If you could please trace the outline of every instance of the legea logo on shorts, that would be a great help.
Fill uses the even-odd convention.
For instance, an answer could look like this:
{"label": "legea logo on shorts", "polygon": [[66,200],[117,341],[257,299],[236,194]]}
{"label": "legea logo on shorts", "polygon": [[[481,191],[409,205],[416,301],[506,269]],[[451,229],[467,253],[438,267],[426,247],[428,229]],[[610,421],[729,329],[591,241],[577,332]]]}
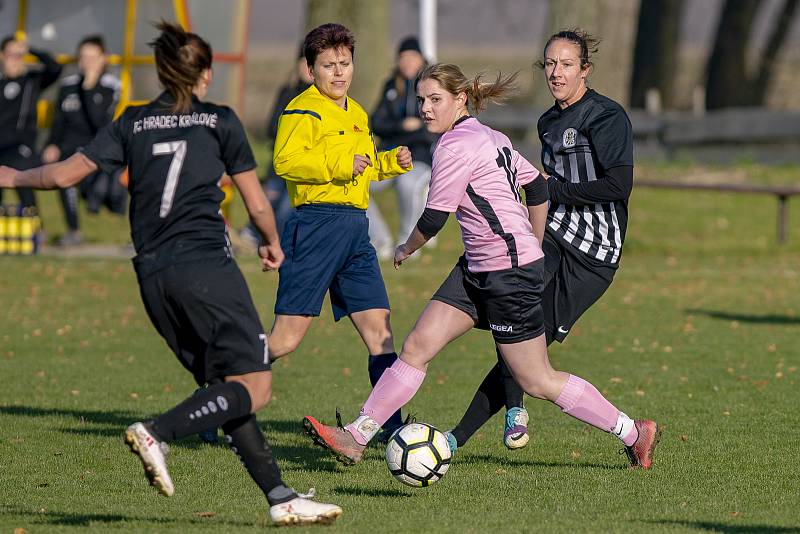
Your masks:
{"label": "legea logo on shorts", "polygon": [[512,332],[514,328],[510,325],[498,325],[492,324],[490,323],[489,325],[492,330],[500,332]]}

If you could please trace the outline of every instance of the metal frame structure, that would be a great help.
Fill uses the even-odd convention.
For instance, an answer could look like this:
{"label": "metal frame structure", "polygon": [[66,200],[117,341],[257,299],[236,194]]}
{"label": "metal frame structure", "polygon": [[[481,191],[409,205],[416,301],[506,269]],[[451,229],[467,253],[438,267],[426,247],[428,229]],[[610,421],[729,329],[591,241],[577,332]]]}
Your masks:
{"label": "metal frame structure", "polygon": [[[117,114],[121,113],[128,105],[144,103],[144,101],[132,99],[132,70],[135,65],[154,65],[154,59],[152,55],[135,54],[135,30],[137,22],[137,0],[125,0],[124,40],[122,54],[109,54],[109,64],[120,66],[121,91]],[[240,27],[235,31],[242,39],[239,53],[215,53],[213,57],[215,62],[239,65],[239,86],[236,101],[232,103],[240,113],[244,113],[245,93],[245,65],[249,32],[246,24],[249,19],[250,0],[244,0],[244,14],[237,23]],[[192,25],[188,0],[172,0],[175,18],[177,22],[187,30],[192,30]],[[26,29],[28,0],[18,0],[17,23],[15,36],[23,41],[26,36]],[[55,55],[56,60],[62,64],[74,63],[78,59],[73,55],[60,53]],[[40,117],[47,117],[48,102],[39,102]],[[35,62],[36,58],[29,55],[28,61]]]}

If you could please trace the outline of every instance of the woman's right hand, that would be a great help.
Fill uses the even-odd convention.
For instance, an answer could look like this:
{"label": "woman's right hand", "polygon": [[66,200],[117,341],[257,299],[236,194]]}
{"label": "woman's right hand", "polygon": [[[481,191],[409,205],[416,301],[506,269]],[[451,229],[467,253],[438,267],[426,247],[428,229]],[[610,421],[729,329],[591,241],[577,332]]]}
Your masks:
{"label": "woman's right hand", "polygon": [[353,170],[353,177],[356,177],[363,173],[368,166],[372,166],[371,160],[368,155],[364,155],[357,154],[354,155]]}
{"label": "woman's right hand", "polygon": [[261,259],[263,271],[268,271],[277,270],[283,262],[285,257],[280,244],[276,242],[275,244],[261,245],[258,249],[258,253]]}

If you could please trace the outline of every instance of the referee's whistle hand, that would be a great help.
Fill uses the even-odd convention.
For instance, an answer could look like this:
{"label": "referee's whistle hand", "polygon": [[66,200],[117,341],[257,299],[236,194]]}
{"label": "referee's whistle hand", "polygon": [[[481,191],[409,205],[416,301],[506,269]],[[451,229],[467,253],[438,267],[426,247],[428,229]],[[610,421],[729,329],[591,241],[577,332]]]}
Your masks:
{"label": "referee's whistle hand", "polygon": [[276,244],[263,245],[259,247],[258,252],[261,259],[263,271],[269,271],[276,270],[280,267],[284,260],[284,254],[279,243],[274,243]]}
{"label": "referee's whistle hand", "polygon": [[354,155],[353,170],[353,177],[361,175],[367,167],[372,165],[368,157],[363,156],[359,154]]}

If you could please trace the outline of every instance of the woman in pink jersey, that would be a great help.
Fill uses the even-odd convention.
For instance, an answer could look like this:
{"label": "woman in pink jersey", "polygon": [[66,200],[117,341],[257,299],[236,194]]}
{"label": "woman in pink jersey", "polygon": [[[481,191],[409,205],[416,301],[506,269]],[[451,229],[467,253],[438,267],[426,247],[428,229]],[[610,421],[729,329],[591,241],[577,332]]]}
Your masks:
{"label": "woman in pink jersey", "polygon": [[[618,437],[643,468],[650,468],[659,430],[654,420],[633,420],[613,406],[593,385],[574,375],[553,369],[547,354],[541,296],[543,285],[543,254],[541,246],[547,212],[547,183],[534,167],[515,151],[506,136],[484,125],[469,114],[470,106],[476,114],[484,109],[487,101],[500,99],[512,90],[514,77],[498,78],[493,84],[480,83],[480,77],[468,80],[456,65],[438,64],[427,67],[418,77],[417,92],[423,118],[430,132],[443,134],[434,152],[430,190],[426,208],[410,238],[395,251],[395,267],[400,265],[443,227],[449,214],[454,212],[460,225],[465,252],[438,291],[433,296],[404,343],[399,359],[380,378],[355,421],[342,428],[323,425],[312,417],[304,417],[304,426],[315,442],[331,450],[346,465],[360,461],[367,444],[391,414],[412,399],[423,382],[428,364],[448,343],[475,327],[490,330],[501,354],[517,382],[531,396],[553,402],[567,414]],[[520,185],[526,192],[524,204],[519,191]]]}

